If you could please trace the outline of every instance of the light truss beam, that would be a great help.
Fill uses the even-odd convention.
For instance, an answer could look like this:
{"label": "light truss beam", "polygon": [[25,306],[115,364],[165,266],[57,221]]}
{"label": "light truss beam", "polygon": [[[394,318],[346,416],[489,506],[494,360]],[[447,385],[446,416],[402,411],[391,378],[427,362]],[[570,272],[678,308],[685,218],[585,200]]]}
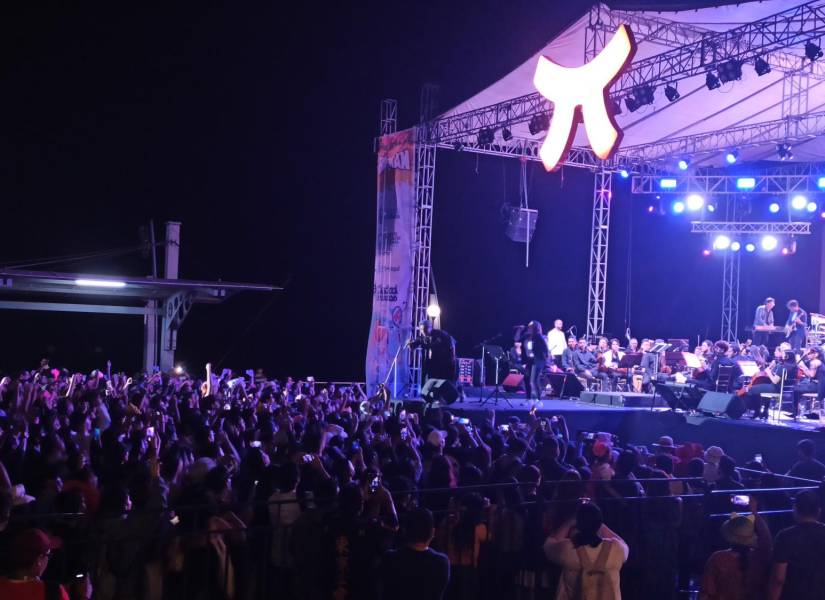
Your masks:
{"label": "light truss beam", "polygon": [[599,171],[595,173],[594,186],[594,197],[591,239],[591,251],[589,272],[587,336],[603,335],[604,330],[607,281],[607,268],[609,237],[610,207],[612,194],[612,174],[605,171]]}
{"label": "light truss beam", "polygon": [[[797,173],[790,169],[784,172],[780,169],[772,170],[756,174],[725,175],[719,174],[693,174],[660,176],[642,175],[634,175],[631,182],[631,192],[637,194],[654,194],[658,195],[696,193],[708,195],[715,194],[768,194],[815,193],[823,191],[818,187],[818,179],[825,175],[821,167],[810,165],[798,165]],[[744,178],[753,178],[753,186],[746,189],[739,187],[739,180]],[[662,187],[662,179],[675,183],[674,187]]]}
{"label": "light truss beam", "polygon": [[[795,7],[760,20],[722,32],[717,32],[676,48],[634,63],[619,79],[611,91],[611,96],[620,97],[641,84],[654,85],[669,82],[676,82],[705,72],[721,60],[737,59],[742,60],[800,45],[811,39],[825,35],[825,0],[818,0]],[[443,142],[465,139],[485,128],[500,128],[527,121],[536,114],[552,112],[550,104],[538,91],[489,106],[442,118],[432,123],[427,129],[432,141]]]}
{"label": "light truss beam", "polygon": [[691,233],[704,234],[724,234],[733,235],[756,234],[797,235],[809,235],[811,231],[811,222],[745,222],[723,221],[692,221],[691,226]]}
{"label": "light truss beam", "polygon": [[638,162],[667,159],[683,154],[694,156],[709,154],[736,148],[744,148],[779,142],[797,143],[825,134],[825,112],[817,112],[736,127],[700,134],[677,137],[651,143],[622,148],[621,153]]}

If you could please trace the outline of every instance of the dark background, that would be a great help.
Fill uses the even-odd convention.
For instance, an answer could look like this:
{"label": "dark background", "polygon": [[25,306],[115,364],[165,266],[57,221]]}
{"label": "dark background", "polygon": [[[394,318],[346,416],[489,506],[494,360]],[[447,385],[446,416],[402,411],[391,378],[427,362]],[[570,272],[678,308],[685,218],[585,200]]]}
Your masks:
{"label": "dark background", "polygon": [[[4,210],[0,260],[7,263],[137,244],[139,227],[154,218],[160,237],[164,220],[182,221],[181,277],[290,284],[283,295],[246,294],[217,307],[196,306],[179,335],[178,358],[197,369],[207,360],[239,368],[263,365],[270,373],[361,379],[370,313],[375,222],[375,158],[372,149],[381,98],[399,99],[401,127],[415,123],[421,84],[438,83],[441,109],[452,106],[506,74],[587,9],[586,2],[518,2],[306,3],[289,8],[231,3],[168,3],[161,6],[40,4],[5,14],[2,21],[0,175]],[[570,169],[552,175],[530,164],[530,204],[541,211],[527,270],[522,246],[506,239],[499,211],[503,202],[518,203],[518,164],[513,161],[439,151],[437,163],[433,262],[445,327],[459,339],[459,354],[469,355],[477,341],[535,317],[548,323],[557,315],[584,331],[592,201],[592,173]],[[616,182],[610,248],[607,330],[620,334],[628,324],[637,336],[719,336],[721,303],[721,259],[700,256],[708,241],[688,233],[687,218],[648,216],[649,198],[630,196],[628,180]],[[111,358],[117,368],[134,369],[140,365],[142,332],[139,318],[0,311],[0,369],[34,365],[41,355],[75,368],[92,368]],[[744,325],[763,296],[798,297],[808,307],[817,301],[819,236],[801,241],[796,257],[763,259],[749,256],[743,263],[741,306]],[[151,262],[139,255],[49,267],[76,272],[146,275]]]}

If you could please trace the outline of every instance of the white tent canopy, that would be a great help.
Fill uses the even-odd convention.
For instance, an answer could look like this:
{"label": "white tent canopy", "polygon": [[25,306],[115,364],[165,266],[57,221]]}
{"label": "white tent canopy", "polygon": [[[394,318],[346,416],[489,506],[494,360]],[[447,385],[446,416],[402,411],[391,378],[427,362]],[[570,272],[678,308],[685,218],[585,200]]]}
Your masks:
{"label": "white tent canopy", "polygon": [[[825,66],[805,59],[805,38],[794,45],[777,52],[760,55],[773,67],[771,72],[759,77],[754,70],[752,58],[743,65],[741,80],[725,83],[719,89],[707,90],[704,72],[680,81],[676,85],[681,96],[677,102],[669,102],[663,91],[666,83],[656,82],[655,101],[631,113],[622,101],[622,113],[615,118],[624,133],[620,151],[633,156],[640,147],[685,136],[709,134],[737,127],[778,120],[785,117],[825,112]],[[684,24],[693,32],[704,30],[722,32],[786,11],[801,3],[784,0],[764,1],[678,12],[620,11],[601,5],[600,10],[621,22],[627,23],[635,35],[638,47],[633,63],[672,50],[680,42],[672,39],[668,42],[645,35],[641,27],[634,27],[634,18],[649,19]],[[585,38],[590,16],[586,14],[510,73],[464,102],[441,115],[442,119],[536,92],[533,79],[539,55],[543,55],[564,66],[573,67],[584,64]],[[825,144],[821,136],[795,136],[792,128],[788,134],[796,161],[812,162],[825,161]],[[763,141],[740,149],[740,160],[777,160],[776,143],[780,140],[774,133]],[[788,98],[791,78],[808,88],[807,105],[787,103],[783,113],[783,96]],[[707,166],[723,166],[722,151],[694,156],[694,164]],[[515,137],[540,139],[544,132],[532,137],[525,122],[510,128]],[[579,127],[573,146],[588,146],[583,127]],[[661,160],[673,160],[672,156],[661,155]]]}

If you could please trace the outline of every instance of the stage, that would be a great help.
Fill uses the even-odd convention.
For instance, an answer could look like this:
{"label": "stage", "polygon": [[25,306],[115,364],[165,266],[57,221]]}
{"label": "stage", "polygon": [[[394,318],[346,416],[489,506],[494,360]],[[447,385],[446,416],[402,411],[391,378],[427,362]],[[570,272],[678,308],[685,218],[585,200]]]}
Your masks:
{"label": "stage", "polygon": [[[779,421],[754,420],[747,417],[735,420],[726,417],[694,416],[682,411],[675,412],[664,406],[650,407],[651,394],[625,394],[635,401],[611,405],[576,399],[543,399],[536,410],[539,417],[563,415],[568,424],[571,437],[575,437],[578,431],[605,431],[618,435],[622,443],[651,446],[661,435],[671,435],[677,443],[698,442],[706,448],[712,445],[719,446],[741,466],[752,459],[755,454],[762,454],[766,466],[776,472],[785,472],[796,459],[795,445],[800,439],[809,438],[817,442],[819,459],[825,456],[825,421],[802,419],[797,422],[783,414]],[[480,388],[465,388],[465,398],[443,408],[458,417],[467,417],[476,425],[483,420],[488,409],[495,408],[497,424],[505,423],[512,415],[525,420],[531,407],[525,400],[524,393],[500,393],[497,403],[490,396],[493,388],[485,388],[482,397]],[[403,403],[408,409],[421,410],[425,406],[422,400],[407,401]],[[630,406],[637,402],[643,403],[647,406]]]}

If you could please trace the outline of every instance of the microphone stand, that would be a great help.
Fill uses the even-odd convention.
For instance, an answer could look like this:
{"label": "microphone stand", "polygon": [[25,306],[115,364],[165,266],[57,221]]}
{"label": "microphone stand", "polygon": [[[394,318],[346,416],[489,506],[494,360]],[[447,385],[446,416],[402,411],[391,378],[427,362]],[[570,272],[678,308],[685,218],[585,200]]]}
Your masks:
{"label": "microphone stand", "polygon": [[385,389],[391,373],[393,376],[393,398],[397,398],[397,388],[398,384],[397,369],[397,362],[401,350],[407,348],[410,341],[409,338],[403,345],[399,345],[387,374],[383,382]]}

